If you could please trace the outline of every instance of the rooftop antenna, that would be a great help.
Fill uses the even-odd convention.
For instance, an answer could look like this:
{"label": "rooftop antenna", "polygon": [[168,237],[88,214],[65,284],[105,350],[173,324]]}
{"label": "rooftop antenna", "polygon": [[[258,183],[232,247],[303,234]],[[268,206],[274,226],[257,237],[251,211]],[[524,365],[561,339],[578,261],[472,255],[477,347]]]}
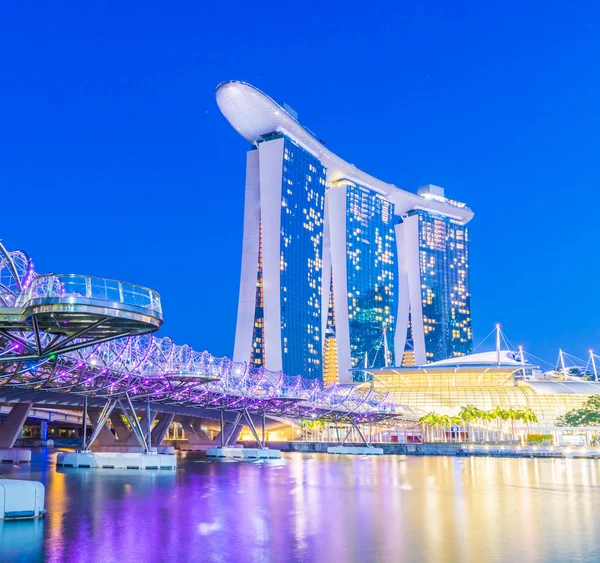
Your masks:
{"label": "rooftop antenna", "polygon": [[595,358],[592,350],[589,351],[595,379],[596,382],[598,382],[598,375],[596,366],[595,362]]}
{"label": "rooftop antenna", "polygon": [[520,362],[523,367],[522,372],[524,380],[526,378],[525,367],[523,346],[521,345],[520,344],[519,349]]}
{"label": "rooftop antenna", "polygon": [[500,365],[500,353],[501,341],[500,324],[496,324],[496,347],[497,361],[497,365]]}
{"label": "rooftop antenna", "polygon": [[385,367],[389,367],[389,350],[387,338],[387,332],[385,328],[383,330],[384,350],[384,363]]}
{"label": "rooftop antenna", "polygon": [[567,374],[564,359],[564,355],[562,349],[559,349],[559,357],[561,364],[562,367],[563,377],[566,382],[567,379]]}

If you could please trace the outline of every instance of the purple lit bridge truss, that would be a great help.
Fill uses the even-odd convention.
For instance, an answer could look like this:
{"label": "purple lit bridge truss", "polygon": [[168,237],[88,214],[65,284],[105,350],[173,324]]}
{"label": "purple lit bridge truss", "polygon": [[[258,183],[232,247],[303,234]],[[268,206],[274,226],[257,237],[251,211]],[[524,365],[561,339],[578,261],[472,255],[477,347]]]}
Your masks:
{"label": "purple lit bridge truss", "polygon": [[163,320],[159,294],[149,289],[122,282],[76,275],[36,274],[29,256],[20,251],[7,251],[0,242],[0,388],[24,391],[37,398],[41,393],[86,398],[97,404],[108,404],[151,405],[155,411],[193,414],[196,409],[213,412],[216,419],[224,412],[244,412],[245,416],[256,415],[287,419],[317,419],[339,423],[401,425],[414,422],[419,416],[406,408],[392,404],[387,394],[352,385],[322,387],[319,382],[254,367],[194,350],[186,345],[176,345],[168,338],[159,338],[150,334],[159,328]]}

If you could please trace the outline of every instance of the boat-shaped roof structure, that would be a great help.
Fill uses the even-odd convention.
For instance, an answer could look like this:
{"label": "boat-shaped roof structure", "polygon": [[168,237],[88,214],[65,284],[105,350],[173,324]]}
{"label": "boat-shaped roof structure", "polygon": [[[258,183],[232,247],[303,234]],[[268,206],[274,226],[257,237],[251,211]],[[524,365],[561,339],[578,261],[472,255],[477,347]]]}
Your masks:
{"label": "boat-shaped roof structure", "polygon": [[341,180],[347,180],[371,189],[385,196],[394,204],[396,214],[403,215],[412,210],[423,210],[447,216],[464,224],[473,218],[473,211],[463,204],[430,194],[420,195],[401,189],[394,185],[383,181],[362,171],[352,164],[347,162],[332,152],[290,113],[286,108],[252,85],[238,81],[226,81],[217,86],[216,95],[217,103],[221,111],[233,127],[250,143],[256,144],[272,133],[281,133],[286,135],[319,160],[327,170],[327,181],[331,183]]}

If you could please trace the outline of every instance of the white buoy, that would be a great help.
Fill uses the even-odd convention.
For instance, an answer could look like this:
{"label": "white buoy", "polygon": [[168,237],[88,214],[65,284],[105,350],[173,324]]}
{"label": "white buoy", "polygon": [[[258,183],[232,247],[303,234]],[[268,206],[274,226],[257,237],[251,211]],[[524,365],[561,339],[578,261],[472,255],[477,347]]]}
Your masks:
{"label": "white buoy", "polygon": [[225,458],[244,459],[277,459],[281,458],[281,451],[279,450],[266,448],[252,448],[226,447],[211,448],[206,450],[206,456],[209,457]]}
{"label": "white buoy", "polygon": [[108,452],[60,452],[57,457],[56,465],[60,467],[72,468],[107,469],[139,469],[172,470],[177,469],[177,459],[174,455],[158,454],[130,453]]}
{"label": "white buoy", "polygon": [[31,463],[31,450],[27,449],[13,448],[6,448],[4,449],[0,449],[0,462],[13,463],[13,464],[22,463]]}
{"label": "white buoy", "polygon": [[0,479],[0,520],[8,520],[27,519],[40,517],[45,514],[44,504],[45,498],[45,487],[41,482],[9,479]]}

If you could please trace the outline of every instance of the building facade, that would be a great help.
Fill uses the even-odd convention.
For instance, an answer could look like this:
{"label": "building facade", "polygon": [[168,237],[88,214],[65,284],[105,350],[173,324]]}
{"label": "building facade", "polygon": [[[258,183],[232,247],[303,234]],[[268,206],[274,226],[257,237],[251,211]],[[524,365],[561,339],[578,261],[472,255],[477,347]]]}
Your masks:
{"label": "building facade", "polygon": [[360,376],[350,370],[360,367],[370,369],[404,364],[415,365],[470,353],[472,347],[468,263],[468,222],[474,214],[464,204],[447,199],[442,188],[427,185],[414,194],[367,175],[328,150],[323,143],[299,123],[292,109],[281,106],[252,86],[239,82],[226,82],[217,87],[217,102],[225,117],[252,146],[247,155],[242,273],[234,354],[234,361],[247,361],[250,365],[332,383],[348,383]]}
{"label": "building facade", "polygon": [[[478,353],[429,363],[421,366],[381,368],[372,370],[372,389],[388,393],[394,403],[407,407],[420,417],[432,412],[443,415],[457,416],[462,408],[471,405],[483,411],[489,411],[496,408],[520,410],[531,409],[539,420],[535,423],[536,431],[555,429],[559,418],[572,409],[580,407],[587,398],[600,392],[600,383],[587,381],[552,381],[535,379],[535,371],[539,368],[519,360],[519,352],[504,350]],[[524,377],[522,372],[531,372],[534,377]]]}
{"label": "building facade", "polygon": [[472,350],[472,340],[469,281],[469,231],[466,225],[445,216],[420,210],[410,211],[397,228],[407,259],[413,266],[405,269],[404,287],[409,301],[408,329],[404,340],[400,337],[398,345],[404,352],[402,365],[421,365],[427,362],[439,361],[449,357],[468,355]]}
{"label": "building facade", "polygon": [[337,374],[358,366],[382,367],[386,365],[395,365],[394,336],[396,323],[398,267],[394,209],[394,204],[376,191],[347,180],[332,182],[327,192],[329,252],[326,262],[329,266],[336,322]]}

